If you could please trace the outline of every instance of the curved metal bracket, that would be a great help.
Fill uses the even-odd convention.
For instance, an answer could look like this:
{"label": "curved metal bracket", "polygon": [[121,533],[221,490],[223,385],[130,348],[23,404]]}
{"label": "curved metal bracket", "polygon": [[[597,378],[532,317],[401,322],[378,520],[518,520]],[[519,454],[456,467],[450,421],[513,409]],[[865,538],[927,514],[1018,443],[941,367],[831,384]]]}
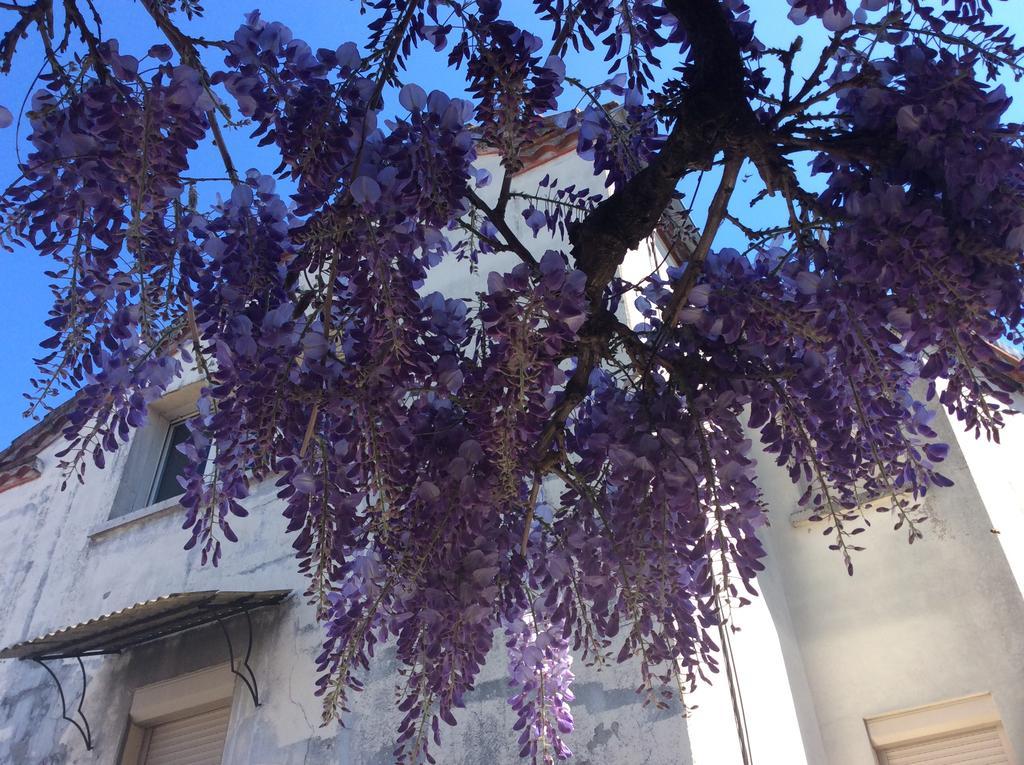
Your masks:
{"label": "curved metal bracket", "polygon": [[93,748],[93,743],[90,726],[82,710],[87,684],[87,678],[83,663],[80,657],[76,657],[80,669],[82,680],[82,690],[75,713],[81,722],[68,716],[66,698],[62,686],[58,677],[47,665],[44,660],[35,657],[31,660],[43,667],[53,680],[59,695],[62,710],[61,717],[75,727],[81,735],[86,745],[86,750],[90,752]]}
{"label": "curved metal bracket", "polygon": [[249,662],[251,656],[253,641],[253,631],[249,609],[243,612],[247,628],[247,642],[245,654],[240,665],[244,672],[240,671],[236,667],[234,650],[229,631],[221,618],[217,617],[216,620],[224,635],[228,648],[231,671],[245,684],[253,700],[256,707],[260,707],[259,691],[254,672]]}

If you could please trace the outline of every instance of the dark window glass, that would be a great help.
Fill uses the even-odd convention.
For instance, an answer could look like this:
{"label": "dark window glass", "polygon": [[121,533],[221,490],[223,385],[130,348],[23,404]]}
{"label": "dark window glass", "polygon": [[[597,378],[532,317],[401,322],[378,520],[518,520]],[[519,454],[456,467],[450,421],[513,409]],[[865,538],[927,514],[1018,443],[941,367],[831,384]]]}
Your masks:
{"label": "dark window glass", "polygon": [[157,482],[151,502],[156,503],[182,494],[184,490],[178,480],[188,463],[188,459],[176,448],[181,444],[187,441],[190,437],[186,420],[171,425],[157,475]]}

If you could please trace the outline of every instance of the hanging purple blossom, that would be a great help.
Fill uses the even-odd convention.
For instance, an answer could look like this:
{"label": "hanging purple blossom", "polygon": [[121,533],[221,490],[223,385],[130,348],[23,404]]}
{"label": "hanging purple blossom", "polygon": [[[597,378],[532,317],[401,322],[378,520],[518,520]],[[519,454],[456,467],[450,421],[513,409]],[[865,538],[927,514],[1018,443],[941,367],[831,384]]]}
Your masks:
{"label": "hanging purple blossom", "polygon": [[[517,26],[497,0],[468,5],[420,0],[370,0],[367,42],[313,47],[254,11],[223,44],[182,32],[199,6],[142,0],[162,39],[134,53],[100,37],[88,14],[69,22],[83,41],[81,51],[55,44],[26,7],[12,7],[18,33],[0,38],[0,69],[7,70],[21,36],[34,28],[54,53],[22,119],[30,145],[17,179],[0,197],[0,243],[30,246],[52,262],[53,302],[33,397],[43,407],[59,391],[76,391],[62,459],[80,481],[88,461],[101,468],[189,368],[202,379],[181,498],[188,545],[215,565],[245,530],[246,499],[257,482],[274,481],[300,569],[325,633],[317,686],[327,719],[346,713],[383,643],[393,646],[400,665],[396,761],[434,762],[442,724],[455,725],[499,631],[504,634],[520,755],[540,764],[570,757],[572,662],[638,661],[643,702],[662,708],[720,667],[718,630],[753,596],[765,553],[758,535],[767,518],[751,453],[754,438],[801,490],[801,499],[852,573],[868,499],[913,540],[921,538],[921,499],[950,481],[940,472],[948,451],[931,423],[942,406],[972,432],[997,440],[1020,368],[998,344],[1021,343],[1024,168],[1020,126],[1005,122],[1009,99],[997,80],[1018,67],[1021,51],[984,0],[911,1],[886,13],[877,1],[790,0],[793,21],[819,18],[833,37],[800,71],[801,45],[769,50],[756,38],[754,9],[739,0],[533,0],[536,25]],[[451,97],[408,66],[414,47],[465,77],[467,98]],[[781,217],[754,222],[729,199],[740,182],[781,200]],[[241,171],[230,158],[239,120],[269,158],[265,168]],[[571,69],[578,49],[597,50],[609,66],[598,82],[586,82]],[[194,177],[195,149],[215,141],[226,177]],[[715,184],[700,231],[687,216],[701,183]],[[620,267],[653,240],[657,260],[645,275]],[[569,159],[529,187],[530,173],[558,155]],[[716,241],[727,224],[741,234],[743,252]],[[438,292],[431,281],[460,269],[467,278]],[[567,176],[575,162],[594,180],[583,185]],[[805,156],[822,191],[806,190]],[[0,128],[15,118],[0,106]]]}

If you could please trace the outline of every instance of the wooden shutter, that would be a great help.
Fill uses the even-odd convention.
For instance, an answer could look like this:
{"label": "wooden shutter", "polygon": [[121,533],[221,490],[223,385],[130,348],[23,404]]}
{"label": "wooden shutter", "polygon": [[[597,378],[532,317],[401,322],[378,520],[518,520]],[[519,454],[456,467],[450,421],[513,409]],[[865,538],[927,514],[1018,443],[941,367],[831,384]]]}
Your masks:
{"label": "wooden shutter", "polygon": [[1010,765],[1010,761],[1003,744],[1003,739],[997,726],[935,737],[913,743],[893,746],[883,751],[883,765]]}
{"label": "wooden shutter", "polygon": [[150,727],[141,762],[145,765],[221,765],[229,720],[230,708],[226,706]]}

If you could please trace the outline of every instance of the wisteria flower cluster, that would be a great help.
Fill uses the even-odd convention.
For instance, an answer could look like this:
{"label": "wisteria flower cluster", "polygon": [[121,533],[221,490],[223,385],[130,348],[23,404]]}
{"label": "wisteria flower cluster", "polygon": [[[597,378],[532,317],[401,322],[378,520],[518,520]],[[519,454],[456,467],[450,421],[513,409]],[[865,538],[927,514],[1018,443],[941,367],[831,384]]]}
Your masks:
{"label": "wisteria flower cluster", "polygon": [[[921,537],[922,497],[949,482],[940,469],[948,450],[930,423],[941,406],[979,436],[998,438],[1020,369],[999,344],[1021,343],[1024,230],[1024,149],[998,78],[1022,74],[1013,35],[991,21],[989,2],[790,0],[793,21],[823,23],[831,40],[797,76],[801,45],[771,50],[757,40],[754,11],[740,0],[535,0],[530,30],[515,24],[500,1],[370,0],[365,44],[310,45],[255,11],[223,42],[187,33],[199,6],[142,0],[159,41],[139,58],[102,36],[91,13],[68,16],[81,49],[20,5],[11,6],[16,32],[0,39],[0,69],[8,69],[21,36],[37,30],[51,54],[23,120],[31,150],[0,199],[0,243],[30,246],[52,263],[53,303],[33,398],[43,408],[61,390],[76,394],[62,459],[73,477],[127,443],[157,401],[191,368],[203,378],[182,487],[187,545],[215,566],[244,531],[247,498],[257,483],[272,481],[285,505],[284,524],[325,634],[317,687],[327,719],[346,714],[384,644],[401,662],[395,761],[435,762],[443,724],[455,726],[498,634],[505,643],[519,754],[537,764],[571,757],[573,663],[636,662],[642,701],[665,708],[719,668],[731,610],[754,596],[765,553],[758,535],[767,520],[757,481],[754,440],[787,473],[851,573],[869,499],[914,541]],[[586,187],[549,173],[529,188],[523,184],[553,142],[594,172]],[[465,93],[449,94],[413,82],[412,56],[431,56],[464,76]],[[729,202],[741,182],[782,200],[783,214],[766,222]],[[266,167],[239,170],[229,148],[247,135],[263,148]],[[654,240],[661,262],[640,278],[620,268],[637,248]],[[578,50],[600,52],[609,69],[593,82],[573,68]],[[195,170],[196,149],[213,144],[224,173]],[[466,273],[458,288],[434,289],[437,267]],[[746,245],[723,248],[717,236],[730,226]],[[707,197],[701,229],[689,220],[688,207]],[[16,118],[0,107],[0,128]]]}

